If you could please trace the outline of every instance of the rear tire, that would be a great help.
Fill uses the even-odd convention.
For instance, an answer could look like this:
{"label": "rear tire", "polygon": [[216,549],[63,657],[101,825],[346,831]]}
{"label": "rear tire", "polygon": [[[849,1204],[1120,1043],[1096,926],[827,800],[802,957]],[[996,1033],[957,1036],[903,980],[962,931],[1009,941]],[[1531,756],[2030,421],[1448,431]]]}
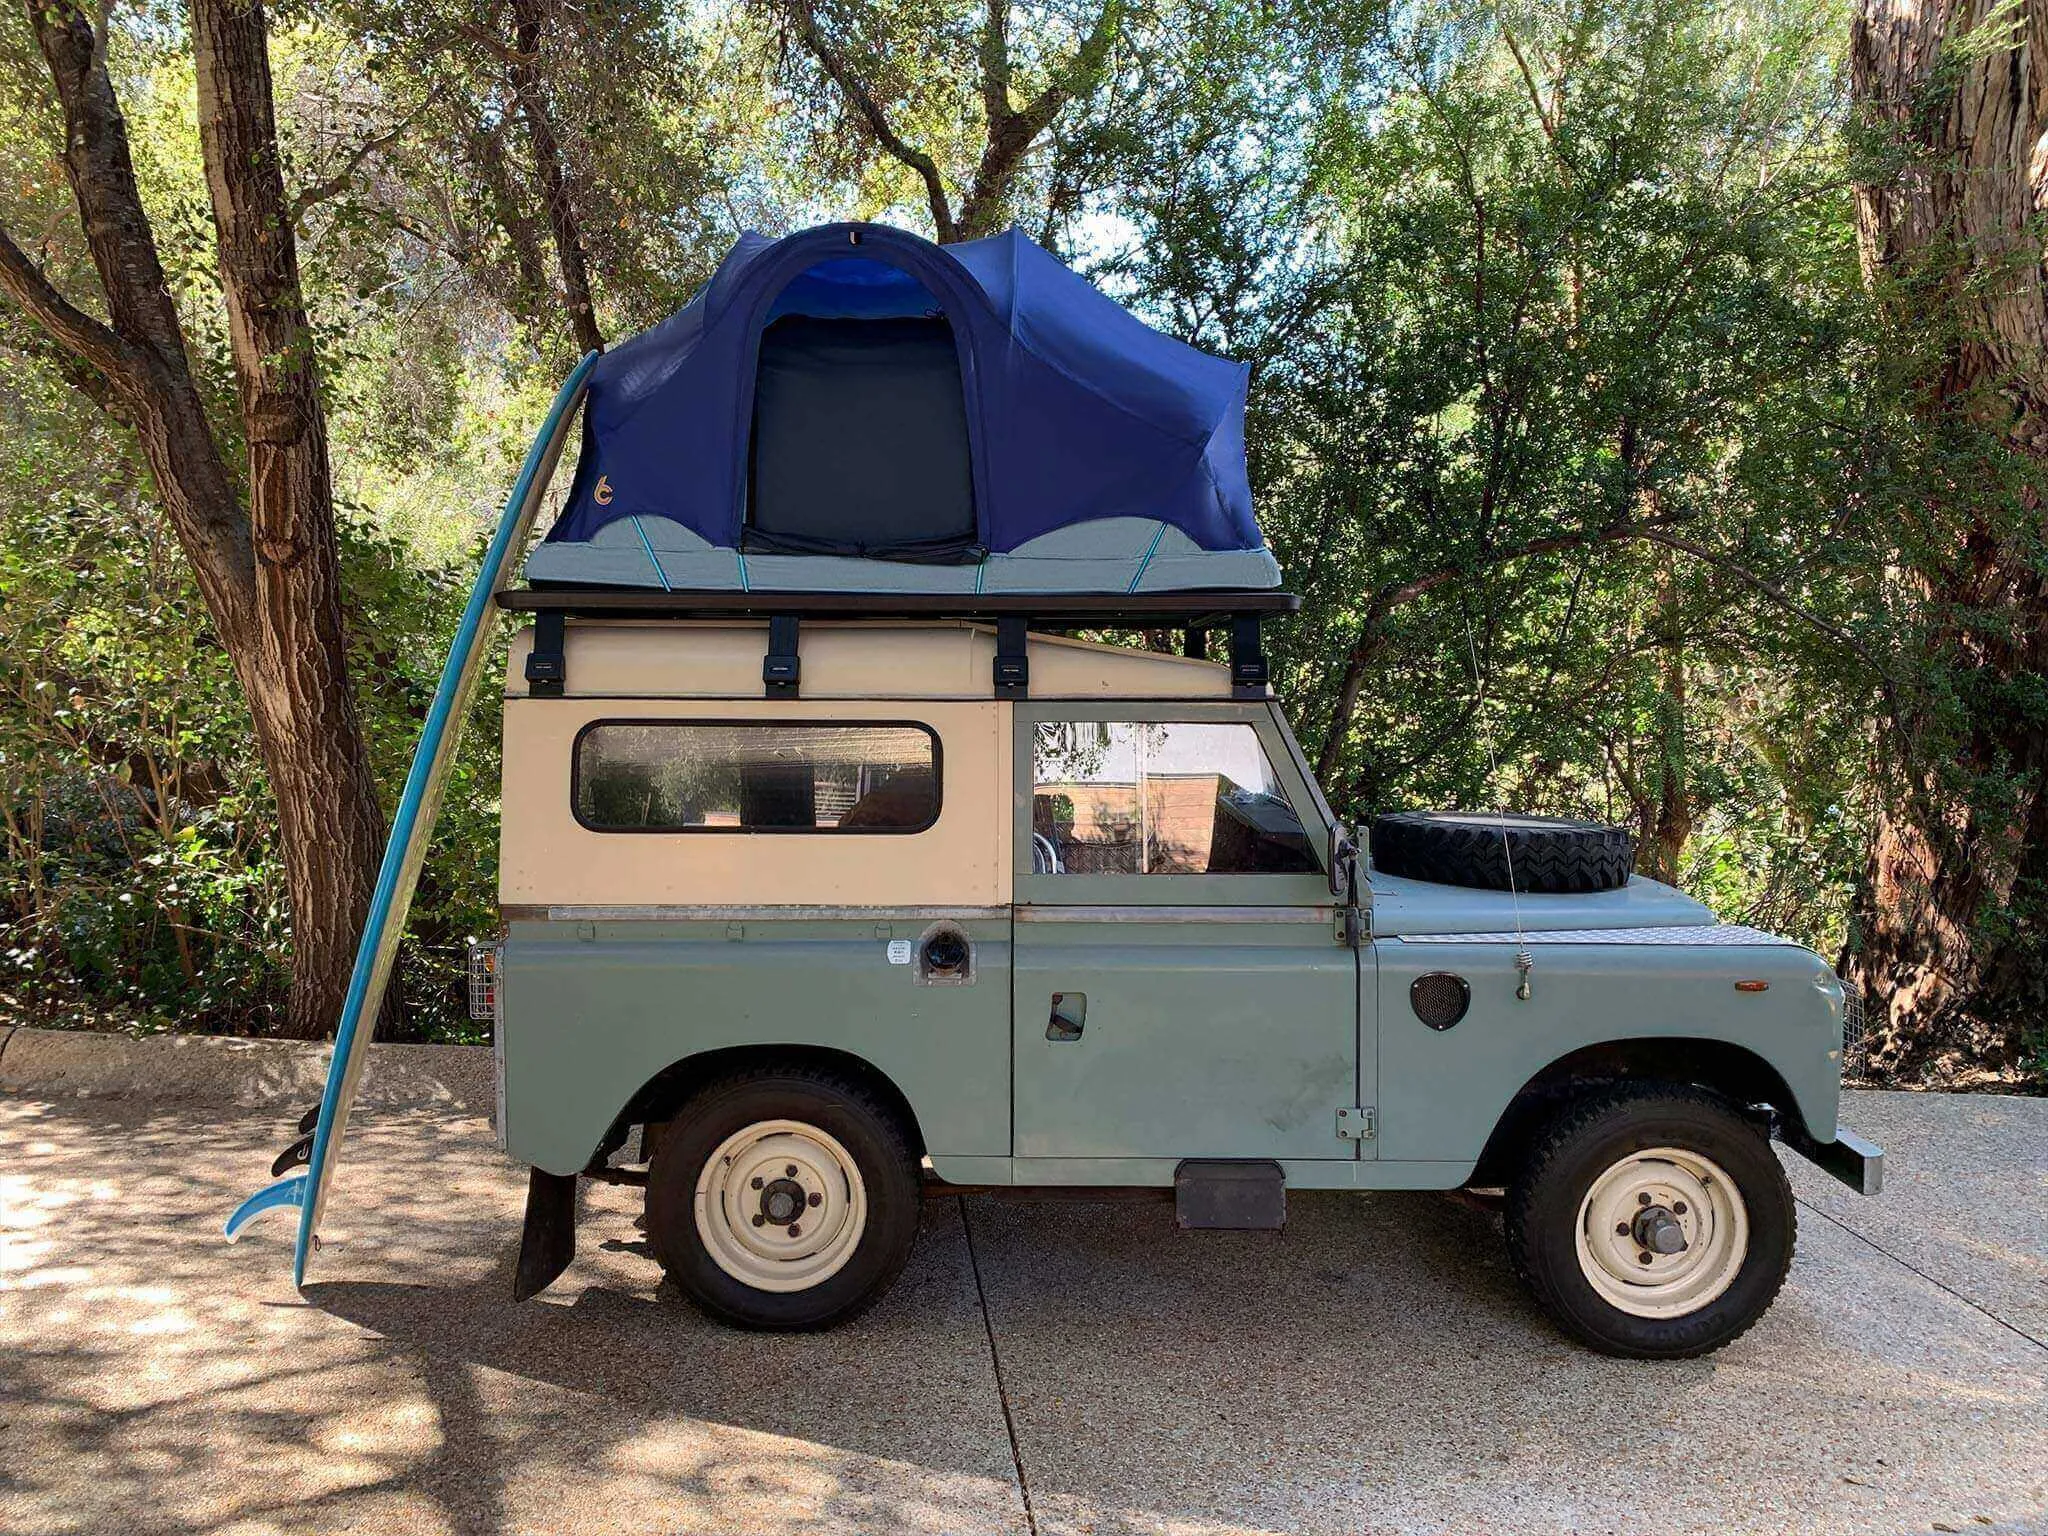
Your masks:
{"label": "rear tire", "polygon": [[863,1088],[833,1075],[802,1068],[764,1068],[708,1084],[684,1106],[661,1138],[650,1168],[646,1213],[650,1247],[685,1297],[708,1315],[735,1326],[770,1331],[822,1330],[849,1321],[874,1303],[902,1271],[916,1236],[920,1199],[917,1158],[899,1118]]}
{"label": "rear tire", "polygon": [[1674,1085],[1625,1087],[1595,1093],[1567,1107],[1541,1131],[1508,1195],[1506,1225],[1510,1261],[1537,1301],[1567,1333],[1604,1354],[1647,1359],[1689,1358],[1718,1350],[1745,1332],[1769,1307],[1789,1270],[1796,1238],[1796,1213],[1789,1185],[1765,1133],[1728,1101],[1704,1090]]}

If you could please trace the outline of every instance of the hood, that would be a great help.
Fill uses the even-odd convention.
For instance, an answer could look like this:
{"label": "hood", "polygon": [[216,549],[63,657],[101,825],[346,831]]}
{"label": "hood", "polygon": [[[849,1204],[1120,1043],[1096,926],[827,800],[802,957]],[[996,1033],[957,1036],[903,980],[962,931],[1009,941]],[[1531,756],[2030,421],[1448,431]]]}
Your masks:
{"label": "hood", "polygon": [[1475,889],[1390,876],[1370,870],[1367,876],[1371,910],[1371,933],[1376,937],[1422,934],[1528,932],[1614,928],[1705,926],[1718,921],[1710,909],[1666,884],[1636,875],[1621,889],[1586,894],[1544,894]]}

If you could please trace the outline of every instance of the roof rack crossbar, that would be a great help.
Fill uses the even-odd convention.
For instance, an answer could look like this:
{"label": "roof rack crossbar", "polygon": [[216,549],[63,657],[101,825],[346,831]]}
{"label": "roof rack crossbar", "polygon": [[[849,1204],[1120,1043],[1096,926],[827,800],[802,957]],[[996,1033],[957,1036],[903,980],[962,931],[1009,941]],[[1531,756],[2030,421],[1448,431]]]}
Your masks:
{"label": "roof rack crossbar", "polygon": [[1233,698],[1258,700],[1269,696],[1270,668],[1261,633],[1264,619],[1298,611],[1300,598],[1284,591],[1257,589],[1138,593],[964,594],[921,592],[658,591],[638,588],[539,586],[502,591],[495,599],[504,610],[534,614],[536,637],[526,672],[534,696],[559,696],[564,689],[563,618],[626,620],[765,619],[768,629],[762,676],[767,698],[799,697],[798,629],[803,619],[955,619],[992,624],[998,633],[991,688],[999,699],[1029,697],[1028,635],[1034,631],[1183,629],[1186,656],[1207,659],[1210,631],[1225,631]]}

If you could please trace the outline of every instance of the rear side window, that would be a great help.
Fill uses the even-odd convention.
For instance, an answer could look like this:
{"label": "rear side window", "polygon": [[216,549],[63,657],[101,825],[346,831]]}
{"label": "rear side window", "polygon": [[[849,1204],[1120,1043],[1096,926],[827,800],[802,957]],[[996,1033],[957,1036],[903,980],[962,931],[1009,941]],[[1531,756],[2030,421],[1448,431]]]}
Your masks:
{"label": "rear side window", "polygon": [[1138,875],[1315,872],[1319,866],[1302,822],[1292,808],[1251,724],[1213,723],[1047,721],[1036,726],[1033,757],[1032,850],[1034,873]]}
{"label": "rear side window", "polygon": [[907,833],[925,830],[937,821],[940,803],[940,750],[934,731],[914,723],[876,723],[618,720],[593,722],[576,737],[571,790],[575,818],[588,829],[609,832],[774,832]]}

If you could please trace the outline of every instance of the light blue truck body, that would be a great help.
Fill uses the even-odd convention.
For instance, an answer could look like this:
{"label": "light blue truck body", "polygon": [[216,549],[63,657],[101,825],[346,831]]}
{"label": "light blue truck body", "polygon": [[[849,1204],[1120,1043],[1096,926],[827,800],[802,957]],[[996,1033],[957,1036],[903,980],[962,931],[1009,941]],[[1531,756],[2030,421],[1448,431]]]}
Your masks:
{"label": "light blue truck body", "polygon": [[[649,912],[511,911],[498,972],[503,1139],[510,1154],[550,1174],[576,1174],[603,1157],[636,1122],[659,1120],[688,1079],[748,1051],[825,1054],[874,1074],[901,1098],[937,1178],[966,1185],[1169,1186],[1182,1159],[1275,1159],[1293,1188],[1454,1188],[1468,1183],[1517,1099],[1578,1061],[1589,1076],[1656,1052],[1773,1111],[1795,1135],[1820,1145],[1836,1139],[1844,996],[1827,962],[1798,944],[1718,923],[1701,904],[1649,879],[1595,895],[1519,896],[1365,874],[1355,945],[1326,874],[1134,877],[1033,873],[1027,735],[1039,719],[1195,719],[1252,723],[1292,805],[1316,837],[1329,832],[1329,814],[1275,703],[1082,703],[1032,700],[1014,703],[1016,852],[1009,903],[975,908],[773,906]],[[971,985],[925,986],[888,951],[938,921],[957,923],[975,950]],[[1416,977],[1445,970],[1466,979],[1470,1009],[1453,1028],[1430,1028],[1408,1004]],[[1049,1026],[1056,997],[1085,997],[1085,1032],[1071,1041]],[[1528,997],[1517,995],[1528,954]]]}

